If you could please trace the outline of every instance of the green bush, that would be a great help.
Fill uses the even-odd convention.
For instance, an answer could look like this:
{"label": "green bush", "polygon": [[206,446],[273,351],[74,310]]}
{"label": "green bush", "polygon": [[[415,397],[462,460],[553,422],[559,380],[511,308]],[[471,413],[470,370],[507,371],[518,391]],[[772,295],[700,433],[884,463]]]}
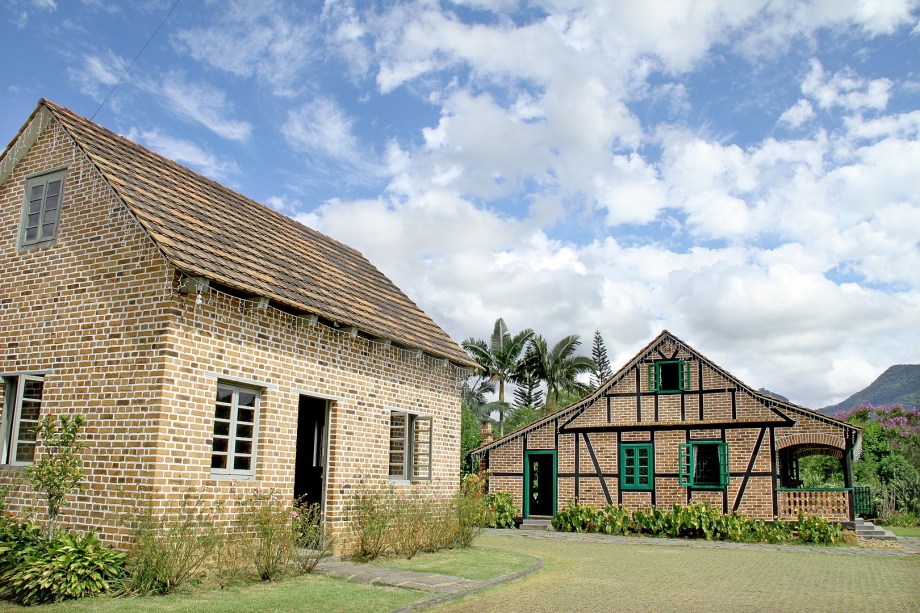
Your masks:
{"label": "green bush", "polygon": [[461,486],[455,501],[457,516],[457,524],[455,540],[457,547],[469,547],[477,536],[481,533],[483,525],[489,520],[491,511],[488,505],[488,498],[484,491],[483,484],[473,475],[466,475],[461,480]]}
{"label": "green bush", "polygon": [[333,543],[333,538],[323,521],[321,506],[317,504],[310,504],[299,502],[294,505],[295,520],[293,551],[293,562],[298,571],[302,573],[312,572],[323,557],[327,556],[331,550]]}
{"label": "green bush", "polygon": [[884,526],[903,527],[920,527],[920,516],[910,511],[905,511],[901,512],[894,512],[885,516],[880,519],[879,523]]}
{"label": "green bush", "polygon": [[800,514],[797,521],[794,525],[794,529],[796,534],[796,542],[807,544],[828,545],[843,542],[843,532],[839,525],[830,523],[825,519],[815,516],[807,516]]}
{"label": "green bush", "polygon": [[240,527],[238,537],[248,538],[250,543],[248,550],[252,562],[261,580],[269,581],[275,579],[284,574],[292,558],[297,514],[289,500],[282,499],[273,489],[266,490],[256,487],[242,499],[242,509],[239,517]]}
{"label": "green bush", "polygon": [[775,543],[794,542],[829,545],[841,542],[843,536],[842,529],[838,525],[817,517],[802,516],[797,523],[791,524],[780,522],[769,523],[736,513],[723,514],[706,502],[687,505],[675,505],[670,509],[652,508],[640,509],[633,512],[616,505],[607,505],[602,510],[571,500],[553,519],[552,524],[556,530],[574,532],[593,532],[616,535],[638,534],[658,537],[687,538],[741,542],[756,542]]}
{"label": "green bush", "polygon": [[486,526],[493,528],[513,528],[515,524],[515,519],[519,514],[518,509],[514,504],[511,494],[507,492],[495,492],[486,495],[485,500],[487,508],[485,516]]}
{"label": "green bush", "polygon": [[594,507],[589,505],[583,505],[578,500],[568,502],[565,508],[557,512],[551,523],[556,530],[572,532],[595,532],[599,531],[597,528],[600,524],[601,513]]}
{"label": "green bush", "polygon": [[95,533],[80,537],[59,529],[49,541],[43,534],[41,528],[31,523],[19,524],[8,522],[0,533],[0,597],[25,605],[48,603],[97,595],[107,591],[113,581],[123,573],[125,554],[102,545]]}
{"label": "green bush", "polygon": [[482,520],[484,508],[476,498],[461,491],[457,496],[450,498],[435,498],[417,490],[400,491],[392,486],[368,486],[362,482],[356,488],[349,508],[348,517],[352,524],[355,535],[350,551],[351,558],[365,562],[388,554],[409,558],[421,551],[431,552],[441,549],[468,545],[478,532],[478,525]]}
{"label": "green bush", "polygon": [[216,520],[222,509],[222,503],[209,500],[199,491],[185,491],[177,507],[159,509],[150,497],[145,496],[136,502],[133,512],[124,518],[133,538],[133,546],[128,559],[128,574],[117,588],[123,594],[141,595],[164,594],[173,592],[186,583],[202,570],[209,557],[216,553],[224,535],[223,529]]}

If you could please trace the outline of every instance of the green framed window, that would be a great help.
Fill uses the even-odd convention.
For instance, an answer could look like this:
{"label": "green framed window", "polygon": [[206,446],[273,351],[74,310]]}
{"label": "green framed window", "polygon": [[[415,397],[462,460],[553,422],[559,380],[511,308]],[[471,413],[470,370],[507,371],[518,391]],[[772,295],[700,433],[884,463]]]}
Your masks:
{"label": "green framed window", "polygon": [[727,444],[721,441],[694,441],[679,445],[679,485],[702,489],[720,489],[728,486],[729,476],[729,461]]}
{"label": "green framed window", "polygon": [[648,365],[648,386],[650,391],[661,393],[678,393],[690,389],[690,370],[689,363],[681,360],[661,360]]}
{"label": "green framed window", "polygon": [[54,240],[58,227],[65,175],[64,169],[53,172],[30,177],[26,180],[24,205],[20,241],[22,247],[44,244]]}
{"label": "green framed window", "polygon": [[620,445],[620,487],[624,490],[632,490],[649,491],[654,488],[654,460],[653,445],[649,443],[630,443]]}

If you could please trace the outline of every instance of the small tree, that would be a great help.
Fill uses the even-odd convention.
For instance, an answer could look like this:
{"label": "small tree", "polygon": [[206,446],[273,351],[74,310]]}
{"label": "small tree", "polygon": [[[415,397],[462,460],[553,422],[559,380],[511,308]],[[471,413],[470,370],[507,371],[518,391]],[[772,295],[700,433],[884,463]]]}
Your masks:
{"label": "small tree", "polygon": [[48,520],[45,535],[50,539],[55,534],[60,513],[66,496],[81,489],[84,475],[81,465],[80,452],[84,444],[80,439],[80,431],[85,421],[81,414],[73,417],[61,416],[58,421],[52,416],[47,416],[39,421],[35,429],[42,453],[39,458],[26,468],[26,476],[33,488],[43,493],[46,499]]}

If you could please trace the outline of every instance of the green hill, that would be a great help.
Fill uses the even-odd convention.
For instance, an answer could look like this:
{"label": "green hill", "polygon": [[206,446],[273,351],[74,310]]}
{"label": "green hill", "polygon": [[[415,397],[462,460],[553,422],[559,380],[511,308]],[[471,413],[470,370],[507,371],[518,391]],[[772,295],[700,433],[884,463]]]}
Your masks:
{"label": "green hill", "polygon": [[818,412],[829,415],[833,415],[839,411],[848,410],[858,405],[867,404],[878,406],[885,406],[895,404],[901,404],[907,407],[920,407],[920,364],[912,365],[895,365],[890,367],[875,380],[872,384],[838,404],[822,408]]}

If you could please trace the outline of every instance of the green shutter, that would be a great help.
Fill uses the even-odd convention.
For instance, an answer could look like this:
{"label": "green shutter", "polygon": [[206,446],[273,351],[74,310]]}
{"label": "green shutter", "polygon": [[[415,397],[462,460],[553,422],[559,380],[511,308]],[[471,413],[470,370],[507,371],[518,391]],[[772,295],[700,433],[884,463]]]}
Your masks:
{"label": "green shutter", "polygon": [[720,476],[720,486],[724,487],[728,485],[729,481],[729,463],[728,448],[727,444],[723,442],[719,446]]}
{"label": "green shutter", "polygon": [[652,363],[653,364],[648,364],[648,387],[649,391],[657,391],[658,387],[656,374],[657,374],[656,364]]}
{"label": "green shutter", "polygon": [[679,365],[680,372],[681,390],[684,391],[690,389],[690,364],[680,360]]}
{"label": "green shutter", "polygon": [[688,443],[679,444],[679,457],[678,461],[679,475],[679,486],[692,486],[692,445]]}

